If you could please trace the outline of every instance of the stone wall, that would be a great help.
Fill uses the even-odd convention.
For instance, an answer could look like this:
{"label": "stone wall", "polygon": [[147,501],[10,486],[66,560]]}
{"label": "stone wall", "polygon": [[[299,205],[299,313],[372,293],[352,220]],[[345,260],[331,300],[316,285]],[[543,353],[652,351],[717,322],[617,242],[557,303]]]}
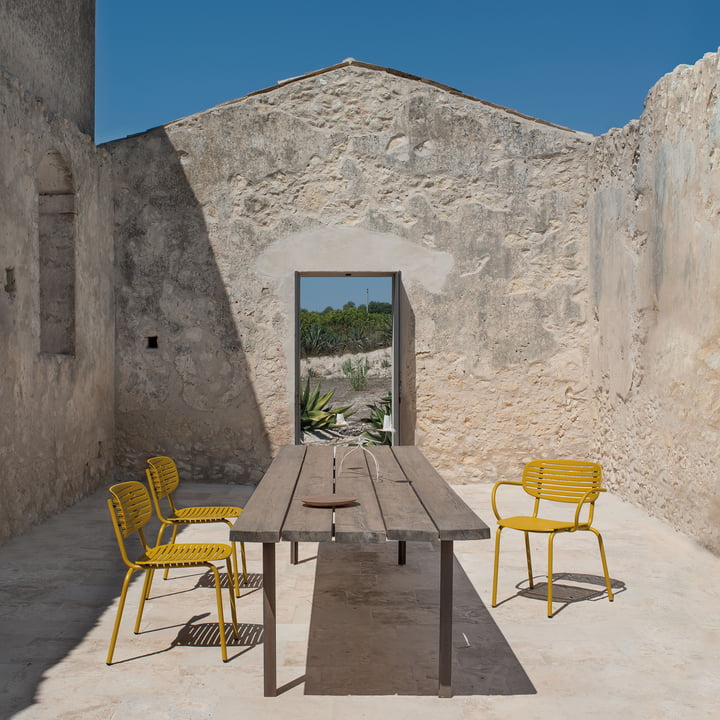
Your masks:
{"label": "stone wall", "polygon": [[95,52],[95,0],[9,0],[0,3],[0,70],[4,70],[18,79],[29,92],[42,99],[47,111],[70,120],[92,138],[94,132]]}
{"label": "stone wall", "polygon": [[604,462],[609,486],[694,537],[716,552],[720,552],[720,457],[717,450],[720,439],[720,149],[720,56],[711,53],[692,67],[681,67],[660,80],[649,94],[642,117],[622,130],[614,130],[595,141],[590,173],[594,184],[588,207],[592,254],[590,277],[594,323],[591,359],[598,414],[595,424],[597,456]]}
{"label": "stone wall", "polygon": [[[0,373],[0,541],[17,534],[27,527],[72,504],[112,478],[114,459],[114,318],[111,180],[107,156],[71,122],[61,119],[12,76],[0,72],[0,330]],[[43,232],[50,243],[44,270],[52,275],[61,265],[58,254],[65,253],[60,283],[73,295],[72,323],[62,331],[69,344],[51,346],[52,352],[41,352],[41,275],[40,238]],[[52,296],[57,284],[51,277],[44,285]],[[56,170],[43,175],[42,166],[49,163]],[[60,188],[54,184],[54,175],[63,176]],[[75,248],[68,256],[68,242]],[[41,192],[45,211],[40,211]]]}
{"label": "stone wall", "polygon": [[523,461],[537,455],[588,455],[592,439],[592,391],[589,380],[587,194],[587,162],[592,138],[523,117],[432,84],[360,64],[347,64],[235,101],[153,131],[107,145],[113,163],[117,256],[118,460],[121,471],[136,477],[149,454],[171,453],[195,479],[257,482],[277,446],[294,440],[294,271],[402,272],[403,319],[402,396],[405,442],[419,442],[450,479],[494,480],[503,475],[516,476]]}

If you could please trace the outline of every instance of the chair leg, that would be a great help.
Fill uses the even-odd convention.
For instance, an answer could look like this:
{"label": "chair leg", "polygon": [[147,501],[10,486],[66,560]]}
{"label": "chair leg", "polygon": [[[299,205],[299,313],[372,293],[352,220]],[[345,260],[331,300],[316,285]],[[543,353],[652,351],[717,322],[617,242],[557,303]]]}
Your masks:
{"label": "chair leg", "polygon": [[235,571],[228,576],[229,586],[233,589],[235,597],[240,597],[239,584],[239,575],[237,571],[238,567],[236,544],[235,541],[231,542],[232,558],[232,565]]}
{"label": "chair leg", "polygon": [[246,560],[246,556],[244,542],[240,542],[241,552],[242,565],[243,573],[243,578],[246,586],[248,582],[248,577]]}
{"label": "chair leg", "polygon": [[111,665],[121,619],[123,612],[128,588],[131,577],[134,572],[134,568],[130,568],[126,573],[123,583],[119,603],[108,652],[106,660],[106,665]]}
{"label": "chair leg", "polygon": [[[177,524],[173,524],[172,529],[171,539],[169,544],[175,544],[177,532],[179,527]],[[163,575],[163,579],[167,581],[169,570],[170,569],[166,567]],[[157,544],[160,544],[160,537],[164,529],[164,525],[160,531]]]}
{"label": "chair leg", "polygon": [[591,527],[589,529],[596,534],[598,541],[601,558],[603,567],[609,601],[612,602],[614,599],[611,586],[604,548],[604,544],[600,532]]}
{"label": "chair leg", "polygon": [[139,603],[134,632],[137,635],[140,631],[140,625],[146,599],[149,597],[150,590],[154,574],[154,569],[147,569]]}
{"label": "chair leg", "polygon": [[145,600],[150,600],[150,593],[152,582],[154,578],[154,569],[150,569],[146,574],[145,580],[143,585],[143,589],[142,593]]}
{"label": "chair leg", "polygon": [[[218,626],[221,649],[221,654],[223,662],[227,662],[227,652],[224,623],[224,616],[222,604],[221,585],[219,573],[216,566],[209,562],[205,564],[211,568],[214,575],[215,585],[218,616]],[[230,590],[231,596],[233,591],[231,586]]]}
{"label": "chair leg", "polygon": [[162,522],[161,523],[155,544],[160,546],[162,539],[162,537],[166,528],[168,524],[169,523]]}
{"label": "chair leg", "polygon": [[498,526],[496,533],[495,551],[493,580],[492,599],[492,607],[496,607],[497,603],[497,590],[498,572],[499,560],[500,538],[502,527]]}
{"label": "chair leg", "polygon": [[[229,584],[230,603],[232,616],[233,633],[236,640],[239,639],[239,632],[237,622],[237,616],[235,598],[232,589]],[[228,578],[233,575],[233,567],[229,558],[227,561]]]}
{"label": "chair leg", "polygon": [[529,587],[530,589],[534,588],[532,566],[530,545],[529,536],[529,532],[524,532],[525,538],[525,542],[527,565],[528,571]]}
{"label": "chair leg", "polygon": [[556,532],[551,532],[549,536],[548,551],[548,574],[547,589],[548,609],[547,616],[551,618],[553,613],[552,608],[552,588],[553,566],[553,543]]}

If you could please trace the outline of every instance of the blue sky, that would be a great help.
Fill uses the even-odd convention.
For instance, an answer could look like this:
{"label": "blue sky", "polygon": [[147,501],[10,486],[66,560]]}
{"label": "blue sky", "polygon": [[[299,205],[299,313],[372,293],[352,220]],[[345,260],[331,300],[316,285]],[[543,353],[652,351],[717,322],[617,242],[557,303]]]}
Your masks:
{"label": "blue sky", "polygon": [[608,0],[602,3],[581,1],[516,2],[369,0],[359,4],[315,0],[262,2],[234,0],[97,0],[96,141],[100,143],[155,127],[272,85],[283,79],[333,65],[349,57],[431,79],[477,97],[573,129],[599,134],[639,116],[648,90],[663,75],[680,64],[691,64],[720,45],[720,0]]}
{"label": "blue sky", "polygon": [[302,277],[301,282],[301,293],[300,304],[303,309],[322,312],[328,305],[339,309],[347,302],[352,300],[357,306],[364,305],[367,301],[392,302],[392,279],[388,277]]}

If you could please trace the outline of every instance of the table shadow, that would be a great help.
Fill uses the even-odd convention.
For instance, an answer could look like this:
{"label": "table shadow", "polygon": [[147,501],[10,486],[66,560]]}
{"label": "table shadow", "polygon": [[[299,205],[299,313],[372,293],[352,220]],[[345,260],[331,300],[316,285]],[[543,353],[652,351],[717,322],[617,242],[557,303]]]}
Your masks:
{"label": "table shadow", "polygon": [[[319,544],[306,666],[305,695],[438,695],[438,674],[439,570],[440,562],[439,544],[407,543],[407,565],[397,566],[397,544],[390,543],[366,545],[327,543]],[[453,661],[453,695],[512,695],[537,693],[533,685],[456,558],[454,568]]]}

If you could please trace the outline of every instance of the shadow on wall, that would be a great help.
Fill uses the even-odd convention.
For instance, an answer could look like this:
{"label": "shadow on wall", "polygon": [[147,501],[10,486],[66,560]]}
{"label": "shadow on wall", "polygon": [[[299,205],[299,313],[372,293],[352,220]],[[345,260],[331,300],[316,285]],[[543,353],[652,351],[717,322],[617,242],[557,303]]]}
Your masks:
{"label": "shadow on wall", "polygon": [[257,482],[271,460],[271,447],[249,372],[247,359],[233,314],[242,310],[239,299],[232,303],[219,268],[203,211],[188,180],[179,155],[163,129],[158,129],[104,146],[112,155],[116,226],[115,230],[117,330],[116,412],[118,477],[135,478],[144,471],[146,458],[156,455],[173,456],[183,476],[194,480],[220,482]]}

